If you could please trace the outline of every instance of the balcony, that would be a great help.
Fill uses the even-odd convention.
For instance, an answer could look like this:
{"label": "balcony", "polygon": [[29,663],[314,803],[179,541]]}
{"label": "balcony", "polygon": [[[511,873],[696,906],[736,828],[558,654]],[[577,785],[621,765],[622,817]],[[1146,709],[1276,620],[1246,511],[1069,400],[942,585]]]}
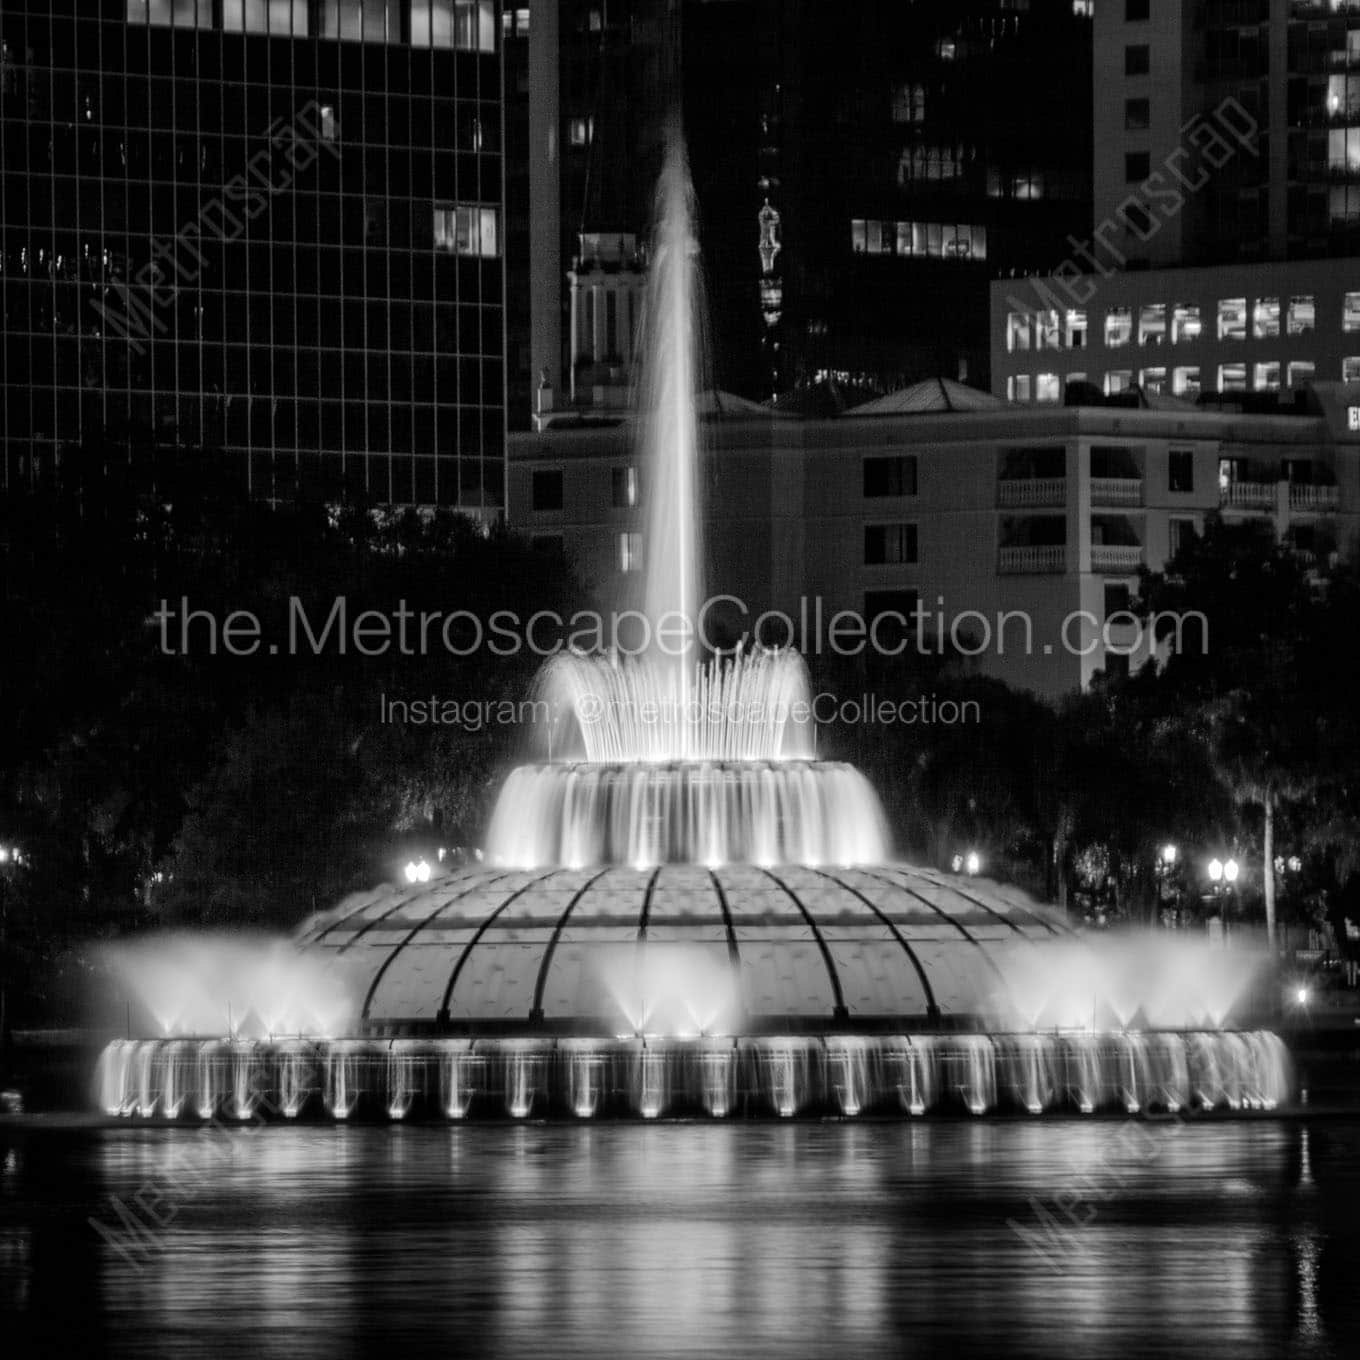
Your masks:
{"label": "balcony", "polygon": [[1242,510],[1273,511],[1277,504],[1276,484],[1272,483],[1241,481],[1234,481],[1220,486],[1220,505],[1225,508]]}
{"label": "balcony", "polygon": [[1092,477],[1090,481],[1091,505],[1123,507],[1141,507],[1143,498],[1141,478],[1119,477]]}
{"label": "balcony", "polygon": [[1333,513],[1339,509],[1339,487],[1332,485],[1318,485],[1291,483],[1289,487],[1289,507],[1291,511],[1310,513]]}
{"label": "balcony", "polygon": [[1061,507],[1066,503],[1066,478],[1013,478],[1003,479],[998,482],[998,505],[1003,508]]}
{"label": "balcony", "polygon": [[1091,571],[1126,574],[1135,573],[1143,564],[1143,547],[1137,544],[1127,545],[1091,545]]}
{"label": "balcony", "polygon": [[1063,573],[1066,568],[1066,546],[1060,545],[1004,546],[1000,548],[999,571],[1006,574],[1040,574]]}

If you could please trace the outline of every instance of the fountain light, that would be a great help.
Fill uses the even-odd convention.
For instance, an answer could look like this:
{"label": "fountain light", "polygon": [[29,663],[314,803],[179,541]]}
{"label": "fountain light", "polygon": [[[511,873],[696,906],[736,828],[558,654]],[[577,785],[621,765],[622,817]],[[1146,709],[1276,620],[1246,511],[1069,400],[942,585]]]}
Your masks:
{"label": "fountain light", "polygon": [[966,855],[965,864],[966,871],[969,876],[975,876],[980,872],[982,863],[980,856],[977,851],[971,851]]}
{"label": "fountain light", "polygon": [[421,860],[408,862],[404,871],[407,882],[411,884],[430,882],[432,871],[427,861],[422,858]]}

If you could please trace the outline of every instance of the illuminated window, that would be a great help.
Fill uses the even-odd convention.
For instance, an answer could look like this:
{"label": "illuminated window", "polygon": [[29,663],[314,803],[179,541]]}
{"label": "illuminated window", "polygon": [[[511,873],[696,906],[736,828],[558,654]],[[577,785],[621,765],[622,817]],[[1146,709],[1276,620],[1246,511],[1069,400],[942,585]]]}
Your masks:
{"label": "illuminated window", "polygon": [[1031,380],[1029,376],[1021,374],[1007,379],[1007,392],[1008,400],[1015,402],[1029,402],[1031,398]]}
{"label": "illuminated window", "polygon": [[570,145],[574,147],[584,147],[589,145],[593,139],[593,117],[574,117],[569,120],[568,129],[568,140]]}
{"label": "illuminated window", "polygon": [[1029,314],[1018,312],[1011,312],[1008,317],[1007,334],[1007,352],[1027,352],[1031,346],[1031,322]]}
{"label": "illuminated window", "polygon": [[1252,386],[1255,391],[1278,391],[1280,386],[1280,362],[1261,362],[1254,365]]}
{"label": "illuminated window", "polygon": [[1287,319],[1287,334],[1292,336],[1310,333],[1314,330],[1315,318],[1315,298],[1310,295],[1297,295],[1290,298]]}
{"label": "illuminated window", "polygon": [[619,559],[619,570],[623,573],[633,573],[643,570],[642,537],[640,532],[629,531],[620,533],[618,537]]}
{"label": "illuminated window", "polygon": [[1066,313],[1066,346],[1070,349],[1080,349],[1085,348],[1087,335],[1087,312],[1083,309],[1069,309]]}
{"label": "illuminated window", "polygon": [[1198,366],[1182,366],[1174,369],[1172,376],[1172,389],[1173,395],[1192,399],[1199,396],[1201,390],[1200,377],[1200,370]]}
{"label": "illuminated window", "polygon": [[1218,376],[1218,386],[1220,392],[1244,392],[1247,388],[1247,374],[1245,362],[1219,365]]}
{"label": "illuminated window", "polygon": [[1062,397],[1062,385],[1058,375],[1051,373],[1041,373],[1036,376],[1035,394],[1037,403],[1058,403]]}
{"label": "illuminated window", "polygon": [[1133,375],[1131,370],[1115,370],[1106,373],[1104,379],[1104,390],[1106,395],[1116,395],[1129,391],[1132,386]]}
{"label": "illuminated window", "polygon": [[1163,367],[1149,367],[1141,370],[1139,376],[1139,384],[1145,391],[1157,394],[1162,392],[1166,384],[1167,370]]}
{"label": "illuminated window", "polygon": [[401,0],[325,0],[321,6],[321,37],[360,41],[395,43],[401,41]]}
{"label": "illuminated window", "polygon": [[1341,380],[1345,383],[1360,383],[1360,356],[1349,356],[1342,359],[1342,367]]}
{"label": "illuminated window", "polygon": [[495,0],[410,0],[411,42],[414,47],[457,48],[462,50],[495,52]]}
{"label": "illuminated window", "polygon": [[925,121],[925,87],[921,84],[904,84],[896,87],[893,92],[892,107],[892,118],[895,123],[908,123]]}
{"label": "illuminated window", "polygon": [[869,220],[866,224],[866,250],[868,254],[884,254],[888,248],[888,239],[885,230],[885,223],[878,220]]}
{"label": "illuminated window", "polygon": [[1105,345],[1110,348],[1121,347],[1129,343],[1132,335],[1132,316],[1131,309],[1123,307],[1108,310],[1105,317]]}
{"label": "illuminated window", "polygon": [[867,229],[866,221],[862,219],[851,219],[851,244],[853,253],[866,253]]}
{"label": "illuminated window", "polygon": [[1218,311],[1217,336],[1219,340],[1246,340],[1246,318],[1247,306],[1245,297],[1220,299],[1217,305]]}
{"label": "illuminated window", "polygon": [[1291,388],[1295,388],[1312,381],[1315,375],[1315,364],[1310,361],[1289,362],[1287,369],[1287,385]]}
{"label": "illuminated window", "polygon": [[1147,304],[1140,309],[1138,340],[1139,345],[1160,345],[1166,340],[1167,310],[1165,304]]}
{"label": "illuminated window", "polygon": [[1057,349],[1061,347],[1058,312],[1051,310],[1037,312],[1034,317],[1035,331],[1035,348],[1040,350],[1047,349]]}
{"label": "illuminated window", "polygon": [[1343,299],[1343,331],[1349,333],[1360,332],[1360,292],[1347,292]]}
{"label": "illuminated window", "polygon": [[457,254],[493,258],[499,255],[499,210],[495,207],[476,205],[456,205],[452,206],[437,206],[434,211],[434,241],[436,248]]}
{"label": "illuminated window", "polygon": [[1200,338],[1202,330],[1201,314],[1198,304],[1176,304],[1172,309],[1171,332],[1171,340],[1173,344],[1187,343],[1196,341]]}
{"label": "illuminated window", "polygon": [[336,126],[334,105],[325,105],[320,107],[320,129],[322,138],[327,141],[334,141],[336,136]]}
{"label": "illuminated window", "polygon": [[148,0],[128,0],[126,15],[128,22],[164,26],[211,29],[213,25],[212,0]]}
{"label": "illuminated window", "polygon": [[866,565],[896,565],[913,564],[917,562],[917,527],[913,522],[881,525],[866,525],[864,531],[864,561]]}
{"label": "illuminated window", "polygon": [[612,503],[614,508],[635,508],[638,501],[637,469],[631,465],[625,467],[616,467],[611,470],[612,492]]}
{"label": "illuminated window", "polygon": [[1256,301],[1253,312],[1253,337],[1259,339],[1279,337],[1280,331],[1280,304],[1278,298],[1261,298]]}

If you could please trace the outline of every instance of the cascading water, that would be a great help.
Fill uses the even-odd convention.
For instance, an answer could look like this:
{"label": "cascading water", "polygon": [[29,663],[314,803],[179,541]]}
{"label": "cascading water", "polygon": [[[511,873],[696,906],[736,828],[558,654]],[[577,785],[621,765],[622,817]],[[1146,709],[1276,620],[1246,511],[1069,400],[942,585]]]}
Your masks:
{"label": "cascading water", "polygon": [[[114,1041],[99,1059],[99,1103],[108,1114],[149,1118],[464,1117],[866,1114],[1271,1109],[1290,1096],[1288,1053],[1276,1035],[1226,1029],[1251,980],[1256,961],[1219,950],[1212,960],[1179,940],[1080,942],[1022,895],[888,863],[888,830],[875,792],[853,767],[817,759],[808,670],[794,653],[759,650],[704,659],[694,636],[702,592],[698,403],[702,314],[692,189],[680,139],[673,137],[657,195],[638,424],[648,509],[642,606],[653,640],[637,657],[563,655],[544,668],[538,692],[557,714],[546,762],[510,772],[490,825],[486,867],[412,889],[367,895],[338,922],[308,923],[293,944],[179,937],[113,952],[113,970],[140,1000],[147,1039]],[[475,954],[494,963],[465,982],[464,964]],[[824,977],[835,995],[819,1010]]]}

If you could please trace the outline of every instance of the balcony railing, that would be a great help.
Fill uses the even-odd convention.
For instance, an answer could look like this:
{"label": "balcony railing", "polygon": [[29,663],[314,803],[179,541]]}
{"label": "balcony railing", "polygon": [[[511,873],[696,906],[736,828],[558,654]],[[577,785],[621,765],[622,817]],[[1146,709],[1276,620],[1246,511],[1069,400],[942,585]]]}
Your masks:
{"label": "balcony railing", "polygon": [[1142,478],[1108,477],[1092,477],[1090,482],[1091,500],[1092,505],[1130,507],[1137,507],[1142,505]]}
{"label": "balcony railing", "polygon": [[1008,508],[1033,507],[1059,507],[1066,504],[1066,478],[1053,478],[1012,478],[1000,480],[998,484],[998,502],[1001,507]]}
{"label": "balcony railing", "polygon": [[1339,487],[1332,485],[1315,485],[1291,483],[1289,487],[1289,508],[1294,511],[1325,513],[1337,510],[1339,506]]}
{"label": "balcony railing", "polygon": [[1111,572],[1134,572],[1143,564],[1143,546],[1136,545],[1091,545],[1091,567],[1092,571]]}
{"label": "balcony railing", "polygon": [[1062,573],[1066,567],[1066,545],[1043,545],[1039,546],[1004,546],[1000,549],[999,572],[1015,574]]}
{"label": "balcony railing", "polygon": [[1265,510],[1273,510],[1277,502],[1276,487],[1274,483],[1234,481],[1220,488],[1220,502],[1222,506],[1238,509]]}

